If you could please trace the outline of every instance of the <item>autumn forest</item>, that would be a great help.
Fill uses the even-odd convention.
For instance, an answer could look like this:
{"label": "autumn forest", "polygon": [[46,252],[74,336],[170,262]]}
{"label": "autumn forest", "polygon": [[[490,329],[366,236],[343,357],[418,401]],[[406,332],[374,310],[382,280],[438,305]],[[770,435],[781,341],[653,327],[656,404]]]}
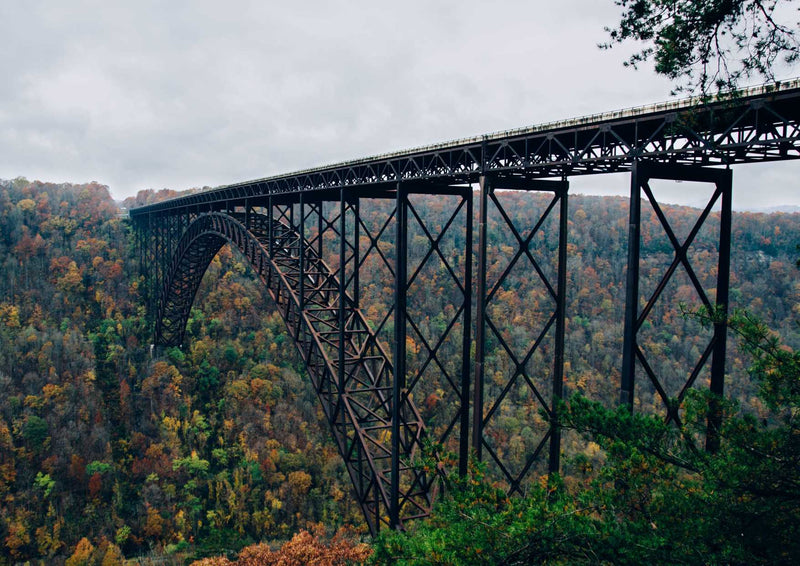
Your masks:
{"label": "autumn forest", "polygon": [[[442,521],[419,528],[419,538],[370,540],[346,473],[293,342],[261,283],[238,252],[225,246],[211,264],[192,308],[185,347],[153,352],[146,298],[131,225],[103,184],[52,184],[18,178],[0,185],[0,564],[185,564],[301,564],[315,553],[332,565],[361,562],[423,564],[411,555],[426,555],[430,563],[636,563],[640,554],[603,555],[597,540],[621,542],[638,530],[658,550],[684,535],[669,532],[657,513],[676,514],[633,471],[641,465],[664,487],[659,493],[702,491],[722,464],[688,454],[684,471],[653,470],[660,450],[635,448],[604,432],[610,421],[591,402],[613,409],[617,402],[620,374],[628,217],[627,198],[570,195],[565,393],[578,399],[567,414],[561,478],[526,483],[526,498],[508,498],[492,464],[473,468],[469,481],[449,476],[442,483],[453,495],[444,500],[440,516],[462,521],[465,509],[486,507],[488,515],[458,528],[506,517],[489,532],[521,533],[553,555],[532,555],[531,544],[475,538],[486,550],[467,559],[449,553]],[[800,214],[734,213],[730,304],[772,330],[758,339],[780,336],[782,352],[800,348],[800,281],[797,268]],[[664,290],[641,334],[641,344],[675,396],[701,354],[711,332],[698,312],[699,298],[684,272]],[[539,280],[521,262],[497,290],[488,311],[505,341],[523,347],[531,342],[550,305]],[[726,396],[737,403],[730,414],[771,430],[783,430],[786,405],[752,375],[760,356],[740,344],[749,327],[729,338]],[[529,389],[512,390],[486,432],[494,449],[513,465],[522,465],[549,425]],[[409,370],[424,365],[425,343],[447,326],[454,312],[445,265],[423,267],[409,298],[419,328],[409,338]],[[646,210],[642,247],[643,292],[651,292],[673,254],[652,210]],[[433,432],[446,428],[452,406],[440,374],[453,370],[444,363],[422,382],[415,398]],[[761,527],[758,536],[796,531],[798,477],[795,462],[785,483],[770,484],[770,489],[793,495],[747,508],[761,518],[763,509],[781,509],[782,522]],[[532,219],[551,202],[548,195],[510,192],[496,196],[520,231],[530,230]],[[517,245],[497,211],[489,216],[489,280],[504,270]],[[371,322],[385,316],[392,285],[367,263],[362,280],[363,309]],[[714,288],[717,232],[713,223],[699,232],[689,256],[704,285]],[[798,554],[769,554],[780,541],[766,537],[755,547],[710,545],[707,553],[729,563],[748,563],[755,555],[777,564]],[[497,398],[513,367],[496,339],[487,341],[487,399]],[[415,195],[414,205],[432,226],[446,225],[450,211],[434,198]],[[654,390],[643,382],[637,393],[636,413],[663,417],[663,404]],[[528,245],[550,274],[555,242],[545,227]],[[700,212],[690,207],[664,206],[677,233],[686,235]],[[672,456],[691,443],[674,439],[670,431],[636,420],[629,430],[647,430],[670,442]],[[175,196],[172,191],[145,191],[121,204],[127,208]],[[526,368],[532,376],[542,374],[549,346],[548,337]],[[364,206],[368,226],[380,226],[387,205]],[[535,538],[543,523],[581,536]],[[630,531],[610,531],[610,508],[633,525]],[[443,358],[460,344],[458,327],[442,346]],[[630,499],[599,502],[611,486]],[[596,554],[563,549],[575,539]],[[443,247],[456,272],[465,260]],[[690,399],[684,413],[689,427],[695,400]],[[498,547],[509,549],[506,554],[490,555]],[[702,372],[697,389],[708,382]],[[451,437],[443,449],[457,446]]]}

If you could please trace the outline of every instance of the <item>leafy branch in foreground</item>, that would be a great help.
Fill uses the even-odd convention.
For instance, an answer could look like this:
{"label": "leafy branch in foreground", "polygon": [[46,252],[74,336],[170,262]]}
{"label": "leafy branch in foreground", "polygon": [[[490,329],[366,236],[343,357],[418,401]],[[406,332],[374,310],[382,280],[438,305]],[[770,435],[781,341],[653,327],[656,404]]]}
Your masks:
{"label": "leafy branch in foreground", "polygon": [[645,47],[629,57],[625,64],[635,68],[647,61],[653,60],[656,73],[666,76],[677,84],[674,92],[687,91],[707,94],[712,90],[733,90],[742,79],[757,77],[770,81],[775,80],[775,68],[779,63],[794,64],[800,56],[796,21],[787,22],[790,0],[615,0],[615,4],[624,9],[619,24],[613,28],[606,28],[610,41],[599,46],[605,49],[630,41],[643,43]]}
{"label": "leafy branch in foreground", "polygon": [[[740,340],[740,349],[751,357],[750,373],[759,387],[759,396],[771,410],[777,412],[782,418],[793,420],[800,405],[800,353],[782,344],[780,337],[758,318],[744,311],[735,311],[727,320],[727,325]],[[705,325],[712,325],[722,315],[701,310],[696,314]]]}
{"label": "leafy branch in foreground", "polygon": [[[658,529],[673,531],[659,552],[669,550],[668,561],[691,560],[691,551],[701,550],[702,563],[793,563],[800,557],[800,543],[797,538],[800,522],[800,434],[797,417],[800,406],[800,353],[782,344],[779,336],[752,315],[737,311],[725,320],[722,312],[699,311],[693,314],[708,326],[723,319],[738,338],[741,350],[751,357],[750,372],[766,410],[759,417],[743,411],[737,402],[717,398],[709,392],[691,391],[684,405],[682,427],[675,427],[652,417],[610,410],[580,397],[572,398],[562,417],[566,426],[587,434],[607,451],[610,464],[600,474],[615,488],[612,500],[619,504],[622,498],[625,523],[635,518],[638,511],[651,518]],[[711,409],[722,411],[719,449],[712,454],[701,449],[708,414]],[[637,460],[644,466],[637,474],[624,474]],[[635,498],[623,497],[630,485],[634,485]],[[675,554],[682,547],[688,552]]]}

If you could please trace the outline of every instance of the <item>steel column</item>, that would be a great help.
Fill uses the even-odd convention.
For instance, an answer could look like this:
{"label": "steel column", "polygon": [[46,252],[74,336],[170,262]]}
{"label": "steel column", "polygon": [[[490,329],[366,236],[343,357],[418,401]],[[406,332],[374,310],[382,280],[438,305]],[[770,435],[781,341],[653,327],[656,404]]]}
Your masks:
{"label": "steel column", "polygon": [[636,353],[636,342],[639,294],[639,276],[641,221],[640,163],[637,159],[632,165],[631,172],[628,247],[628,259],[626,281],[626,295],[623,338],[623,352],[620,395],[620,404],[633,409]]}
{"label": "steel column", "polygon": [[561,432],[558,411],[563,394],[566,304],[567,278],[568,202],[568,186],[564,179],[565,184],[560,194],[559,225],[559,234],[556,311],[555,346],[551,407],[551,431],[549,461],[549,473],[558,473],[560,469]]}
{"label": "steel column", "polygon": [[136,237],[137,254],[138,258],[139,266],[139,273],[140,275],[144,273],[144,246],[143,248],[145,242],[143,229],[140,222],[134,222],[133,225]]}
{"label": "steel column", "polygon": [[273,231],[273,198],[271,194],[268,198],[267,213],[267,223],[268,245],[268,254],[271,259],[274,256],[273,249],[274,236]]}
{"label": "steel column", "polygon": [[[305,239],[305,217],[304,194],[300,191],[299,198],[299,206],[300,222],[298,232],[299,241],[298,242],[299,279],[298,287],[299,289],[299,307],[301,314],[305,307],[305,247],[304,243]],[[297,331],[299,336],[300,328],[299,322]]]}
{"label": "steel column", "polygon": [[344,391],[345,383],[345,331],[346,319],[345,315],[346,303],[346,280],[345,276],[346,258],[346,189],[342,188],[340,191],[340,212],[339,273],[339,298],[338,296],[339,310],[338,314],[339,320],[338,367],[338,387],[340,396]]}
{"label": "steel column", "polygon": [[317,227],[317,253],[320,259],[324,258],[323,226],[324,208],[324,201],[321,200],[318,204]]}
{"label": "steel column", "polygon": [[145,257],[145,261],[149,268],[145,283],[148,323],[152,324],[155,318],[155,304],[153,300],[153,286],[154,274],[157,270],[152,253],[152,246],[154,245],[155,235],[152,229],[152,225],[151,221],[152,213],[147,213],[144,218],[148,238],[143,250]]}
{"label": "steel column", "polygon": [[169,259],[166,247],[166,238],[165,233],[167,229],[165,219],[161,215],[157,215],[158,224],[157,231],[157,241],[158,269],[155,298],[156,309],[159,304],[163,291],[162,287],[164,283],[165,275]]}
{"label": "steel column", "polygon": [[[714,325],[714,347],[711,370],[710,391],[718,397],[722,397],[724,390],[724,383],[726,359],[727,327],[727,320],[729,300],[730,264],[732,214],[732,172],[728,168],[724,176],[717,184],[717,188],[721,192],[720,233],[717,289],[715,300],[717,315],[724,315],[725,319],[718,319]],[[716,398],[712,398],[709,413],[707,428],[706,446],[708,450],[713,452],[719,449],[719,432],[722,419],[721,408]]]}
{"label": "steel column", "polygon": [[465,228],[464,289],[464,301],[465,307],[463,317],[462,352],[460,425],[460,436],[459,473],[463,476],[467,474],[470,442],[469,428],[470,422],[469,410],[470,404],[470,365],[472,314],[472,272],[473,252],[472,248],[473,218],[473,187],[469,185],[463,197],[467,199]]}
{"label": "steel column", "polygon": [[408,226],[407,209],[407,193],[404,186],[398,181],[396,199],[395,288],[394,363],[394,370],[392,396],[392,438],[390,505],[390,528],[400,527],[399,516],[400,442],[401,406],[405,392],[406,362],[406,311],[407,277],[407,230]]}
{"label": "steel column", "polygon": [[351,206],[355,217],[354,224],[353,266],[352,287],[353,304],[356,309],[360,308],[360,277],[359,273],[360,269],[360,210],[360,200],[357,196]]}
{"label": "steel column", "polygon": [[487,265],[487,217],[488,197],[492,189],[492,180],[483,174],[479,179],[480,193],[479,216],[479,234],[477,268],[476,340],[475,375],[473,397],[473,430],[472,445],[478,460],[482,460],[483,428],[483,403],[484,381],[485,343],[486,322],[485,317],[485,308]]}

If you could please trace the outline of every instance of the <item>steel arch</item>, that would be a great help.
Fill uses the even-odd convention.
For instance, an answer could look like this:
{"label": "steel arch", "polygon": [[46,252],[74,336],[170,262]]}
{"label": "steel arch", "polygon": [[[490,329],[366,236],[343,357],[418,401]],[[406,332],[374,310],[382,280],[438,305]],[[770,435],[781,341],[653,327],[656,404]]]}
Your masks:
{"label": "steel arch", "polygon": [[[156,343],[161,346],[179,346],[183,341],[190,309],[205,271],[216,254],[227,242],[236,247],[249,261],[269,292],[300,351],[354,487],[355,494],[372,532],[376,533],[382,524],[391,525],[389,514],[393,504],[393,477],[400,490],[395,504],[399,508],[398,527],[408,520],[428,515],[430,511],[430,479],[411,465],[419,450],[424,428],[420,413],[408,396],[402,396],[393,436],[392,390],[394,371],[386,352],[349,295],[342,302],[338,278],[324,262],[316,249],[291,226],[263,215],[211,212],[198,215],[189,225],[178,243],[166,276],[156,319]],[[400,446],[400,469],[392,469],[393,442]]]}

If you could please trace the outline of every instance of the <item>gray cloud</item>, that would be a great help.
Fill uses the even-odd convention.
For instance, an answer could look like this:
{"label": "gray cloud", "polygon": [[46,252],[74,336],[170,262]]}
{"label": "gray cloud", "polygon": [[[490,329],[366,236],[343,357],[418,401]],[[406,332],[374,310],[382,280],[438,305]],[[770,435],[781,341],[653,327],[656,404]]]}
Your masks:
{"label": "gray cloud", "polygon": [[[626,50],[599,51],[595,45],[605,39],[603,27],[614,23],[618,10],[612,1],[583,0],[478,2],[473,0],[395,3],[309,0],[295,5],[273,2],[156,1],[115,2],[56,1],[6,2],[0,8],[0,77],[0,177],[24,176],[55,181],[99,181],[110,185],[117,199],[143,188],[185,188],[228,183],[412,146],[668,99],[669,84],[646,70],[637,72],[621,67]],[[750,184],[765,176],[778,189],[766,205],[799,202],[795,169],[780,166],[766,173],[740,175]],[[603,192],[618,181],[599,177],[575,186]]]}

